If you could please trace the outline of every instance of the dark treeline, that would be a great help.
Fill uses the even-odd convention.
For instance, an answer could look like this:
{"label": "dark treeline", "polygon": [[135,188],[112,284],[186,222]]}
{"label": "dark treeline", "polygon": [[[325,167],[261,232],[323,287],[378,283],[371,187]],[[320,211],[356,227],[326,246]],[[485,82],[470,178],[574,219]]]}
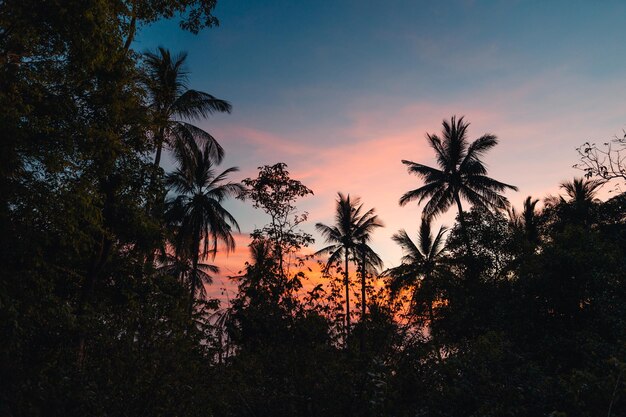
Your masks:
{"label": "dark treeline", "polygon": [[[516,187],[489,177],[482,158],[498,141],[491,133],[470,141],[464,118],[445,120],[441,134],[426,135],[437,161],[437,168],[403,160],[419,187],[400,197],[400,204],[422,205],[422,218],[406,217],[406,228],[393,236],[404,255],[401,265],[385,269],[371,245],[374,231],[384,225],[376,212],[353,195],[338,193],[334,223],[315,225],[325,241],[314,257],[302,255],[315,241],[300,227],[309,218],[296,204],[314,192],[290,175],[284,163],[261,166],[256,177],[235,182],[236,168],[220,167],[226,147],[195,123],[215,113],[230,113],[231,103],[188,86],[184,54],[177,55],[164,48],[149,52],[132,50],[133,38],[142,25],[181,14],[181,28],[194,32],[217,24],[214,0],[6,0],[0,3],[0,117],[3,135],[0,156],[0,253],[3,259],[0,286],[0,416],[300,416],[625,416],[626,408],[626,196],[623,192],[602,203],[595,196],[606,180],[623,180],[623,139],[614,139],[612,149],[585,143],[579,150],[586,178],[563,182],[561,196],[528,197],[521,210],[512,209],[502,192]],[[234,298],[223,304],[206,296],[220,256],[234,248],[238,224],[224,204],[239,197],[267,215],[268,223],[251,233],[250,260],[233,280],[238,290]],[[458,219],[450,229],[435,226],[438,214],[454,209]],[[324,273],[324,282],[308,290],[313,266]],[[176,164],[169,173],[161,168],[162,155],[167,152]]]}

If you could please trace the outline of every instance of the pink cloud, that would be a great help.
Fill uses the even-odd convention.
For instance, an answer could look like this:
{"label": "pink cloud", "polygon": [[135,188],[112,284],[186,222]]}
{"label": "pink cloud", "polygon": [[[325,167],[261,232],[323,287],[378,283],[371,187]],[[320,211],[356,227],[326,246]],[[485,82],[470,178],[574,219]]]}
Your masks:
{"label": "pink cloud", "polygon": [[[417,177],[409,175],[399,160],[406,159],[431,165],[435,164],[433,153],[424,139],[425,133],[440,132],[442,119],[454,114],[464,115],[471,124],[469,134],[471,140],[487,132],[497,134],[501,143],[484,157],[492,177],[519,186],[521,192],[507,194],[513,204],[519,208],[527,195],[542,199],[548,193],[558,193],[558,183],[582,174],[571,167],[576,161],[575,147],[589,139],[610,137],[623,127],[626,104],[621,101],[626,83],[592,83],[568,74],[566,69],[558,68],[548,73],[538,75],[514,86],[504,83],[487,86],[482,90],[445,100],[410,100],[372,95],[354,99],[348,109],[342,110],[347,122],[328,126],[318,120],[301,126],[301,133],[295,139],[251,126],[218,125],[218,136],[241,152],[239,159],[246,161],[242,175],[254,175],[258,165],[282,161],[288,163],[292,176],[314,190],[315,195],[299,202],[299,208],[308,211],[310,220],[303,228],[313,234],[315,222],[332,223],[337,190],[360,196],[366,208],[375,207],[387,227],[375,234],[374,245],[389,267],[398,263],[402,252],[389,239],[401,227],[410,232],[417,229],[421,209],[415,203],[402,208],[398,206],[398,200],[403,193],[422,184]],[[242,221],[251,224],[264,224],[262,216],[250,208]],[[451,226],[456,212],[451,211],[437,221]],[[336,144],[320,143],[319,137],[341,139]],[[319,238],[316,247],[324,244]]]}
{"label": "pink cloud", "polygon": [[236,138],[245,144],[254,146],[264,152],[270,151],[274,154],[277,150],[284,155],[298,155],[309,150],[313,150],[314,148],[293,140],[286,139],[272,133],[246,126],[228,125],[219,129],[220,137]]}

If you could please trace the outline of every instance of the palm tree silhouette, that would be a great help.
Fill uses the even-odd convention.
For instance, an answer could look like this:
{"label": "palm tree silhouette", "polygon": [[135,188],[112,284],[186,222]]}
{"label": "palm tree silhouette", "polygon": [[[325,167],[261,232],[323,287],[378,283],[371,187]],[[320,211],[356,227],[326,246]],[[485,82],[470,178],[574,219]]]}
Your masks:
{"label": "palm tree silhouette", "polygon": [[256,298],[250,302],[256,303],[263,302],[278,304],[283,293],[284,288],[284,284],[276,256],[274,250],[275,247],[271,241],[263,237],[256,238],[250,243],[249,248],[250,261],[247,264],[245,274],[236,277],[239,281],[239,292],[247,294]]}
{"label": "palm tree silhouette", "polygon": [[596,198],[597,190],[606,182],[602,180],[589,180],[581,178],[575,178],[570,182],[567,181],[560,184],[560,188],[564,189],[571,202],[578,205],[589,205],[598,201]]}
{"label": "palm tree silhouette", "polygon": [[537,243],[539,238],[538,225],[538,218],[536,208],[539,199],[533,199],[529,196],[524,199],[522,213],[518,213],[513,207],[508,212],[509,220],[511,225],[517,230],[522,231],[527,241],[531,243]]}
{"label": "palm tree silhouette", "polygon": [[338,197],[335,216],[335,225],[331,226],[320,223],[316,223],[316,228],[330,245],[316,252],[316,255],[329,254],[325,269],[327,271],[330,266],[339,262],[343,257],[344,263],[344,283],[346,290],[346,335],[349,334],[351,323],[349,297],[349,260],[353,259],[356,263],[365,256],[366,261],[373,265],[382,265],[382,261],[368,245],[373,230],[383,225],[375,214],[375,210],[371,209],[363,213],[363,206],[358,198],[351,199],[349,193],[346,197],[342,193],[338,193]]}
{"label": "palm tree silhouette", "polygon": [[401,260],[401,265],[390,269],[384,273],[390,277],[390,288],[393,295],[405,288],[413,288],[411,300],[414,307],[418,313],[421,308],[425,308],[428,314],[431,329],[434,322],[433,304],[436,298],[436,287],[433,280],[442,268],[442,260],[445,249],[445,242],[443,238],[448,229],[442,226],[436,235],[432,236],[430,221],[422,219],[416,244],[414,243],[405,230],[401,230],[391,237],[402,249],[404,254]]}
{"label": "palm tree silhouette", "polygon": [[435,150],[436,158],[439,169],[402,159],[403,164],[407,165],[409,173],[413,173],[424,180],[424,185],[416,189],[406,192],[399,200],[401,207],[416,199],[421,204],[425,199],[429,199],[423,210],[423,216],[427,219],[432,219],[448,210],[456,202],[460,224],[470,259],[473,257],[463,213],[461,199],[468,201],[473,205],[490,209],[505,209],[509,204],[508,199],[499,193],[509,188],[516,191],[517,187],[500,182],[487,176],[487,170],[480,158],[498,143],[496,136],[487,133],[469,144],[467,133],[469,125],[461,116],[458,120],[453,115],[450,121],[443,120],[442,138],[434,134],[426,134],[427,139],[431,147]]}
{"label": "palm tree silhouette", "polygon": [[[355,248],[358,253],[358,257],[355,261],[355,263],[360,263],[361,287],[361,322],[365,319],[367,306],[366,297],[366,281],[367,273],[376,274],[379,269],[383,267],[383,261],[379,256],[367,243],[364,236],[362,236],[359,245]],[[379,226],[383,226],[381,222]]]}
{"label": "palm tree silhouette", "polygon": [[[219,273],[219,267],[211,264],[202,263],[198,263],[196,268],[193,267],[193,258],[187,253],[181,253],[174,255],[166,253],[160,259],[160,266],[157,271],[161,274],[176,277],[183,285],[189,283],[190,286],[192,281],[195,281],[195,294],[201,299],[206,299],[206,290],[205,285],[210,285],[213,281],[212,274]],[[191,279],[193,274],[196,274],[196,279]]]}
{"label": "palm tree silhouette", "polygon": [[564,190],[568,198],[568,200],[562,196],[548,196],[544,201],[547,207],[559,210],[561,215],[565,220],[586,224],[590,219],[594,207],[599,201],[596,197],[598,189],[607,182],[603,180],[590,180],[582,178],[575,178],[571,181],[565,181],[560,184],[560,188]]}
{"label": "palm tree silhouette", "polygon": [[213,167],[210,143],[206,143],[202,150],[194,144],[177,150],[176,156],[179,165],[175,171],[166,176],[166,186],[177,195],[166,202],[166,219],[175,229],[173,246],[178,254],[188,254],[192,261],[191,271],[189,275],[190,285],[190,297],[189,314],[193,313],[193,306],[201,279],[199,260],[211,255],[215,258],[218,242],[222,242],[227,252],[235,249],[235,243],[232,233],[233,228],[239,231],[238,221],[221,205],[226,198],[240,196],[244,188],[240,183],[225,182],[229,174],[239,170],[235,167],[227,169],[220,174],[216,174]]}
{"label": "palm tree silhouette", "polygon": [[159,47],[157,51],[145,53],[144,58],[146,73],[143,82],[146,87],[149,99],[149,104],[154,120],[154,137],[156,152],[154,166],[159,167],[163,146],[174,146],[175,142],[189,142],[196,141],[202,146],[209,144],[209,152],[213,161],[219,163],[223,159],[224,151],[215,138],[207,132],[189,122],[204,118],[215,112],[231,112],[232,106],[226,101],[217,98],[209,94],[188,88],[187,83],[187,72],[183,66],[188,54],[182,53],[174,56],[165,48]]}

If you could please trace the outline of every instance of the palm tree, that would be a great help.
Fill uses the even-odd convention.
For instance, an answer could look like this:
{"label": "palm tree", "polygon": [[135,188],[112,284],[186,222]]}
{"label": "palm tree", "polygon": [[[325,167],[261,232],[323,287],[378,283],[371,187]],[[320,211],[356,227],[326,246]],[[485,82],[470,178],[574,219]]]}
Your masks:
{"label": "palm tree", "polygon": [[470,259],[473,258],[462,208],[461,199],[468,201],[473,205],[490,209],[505,209],[509,204],[508,200],[499,193],[507,189],[517,190],[517,187],[500,182],[487,176],[487,170],[480,158],[498,143],[496,136],[491,134],[486,134],[470,143],[467,137],[467,131],[469,124],[461,117],[457,120],[453,115],[450,121],[443,120],[442,138],[434,134],[426,134],[427,139],[431,147],[435,150],[436,158],[439,169],[402,159],[403,164],[407,165],[409,173],[413,173],[424,180],[424,185],[416,189],[407,192],[400,198],[400,205],[404,206],[409,202],[416,200],[421,204],[426,198],[428,201],[423,210],[423,216],[429,220],[448,210],[452,205],[456,203],[460,223]]}
{"label": "palm tree", "polygon": [[383,265],[382,259],[376,253],[367,243],[363,235],[359,244],[356,248],[358,258],[354,259],[355,263],[360,263],[361,287],[361,322],[365,319],[367,306],[366,297],[366,281],[367,273],[376,274],[377,272]]}
{"label": "palm tree", "polygon": [[566,200],[563,196],[548,196],[544,201],[547,207],[559,210],[562,217],[577,223],[587,223],[592,213],[593,208],[599,200],[596,197],[597,191],[607,181],[601,180],[589,180],[581,178],[575,178],[571,181],[565,181],[560,184],[560,188],[564,190],[569,199]]}
{"label": "palm tree", "polygon": [[[165,275],[175,277],[183,284],[190,283],[194,282],[195,286],[194,294],[197,294],[199,299],[206,299],[206,290],[205,285],[209,285],[213,283],[213,278],[211,274],[215,274],[219,273],[219,267],[211,264],[202,263],[198,263],[196,268],[193,267],[193,258],[182,254],[177,256],[166,253],[160,260],[161,265],[158,269],[159,273]],[[192,279],[195,273],[197,279]]]}
{"label": "palm tree", "polygon": [[149,99],[149,104],[154,120],[154,136],[156,151],[154,166],[159,167],[163,146],[174,146],[175,142],[189,142],[196,141],[202,145],[209,144],[209,151],[213,161],[219,163],[223,159],[224,151],[215,138],[205,131],[190,123],[206,117],[215,112],[231,112],[232,106],[226,101],[217,98],[209,94],[188,88],[187,83],[187,72],[183,66],[188,54],[184,53],[173,56],[166,48],[161,47],[155,52],[147,52],[144,56],[146,75],[143,82],[146,87]]}
{"label": "palm tree", "polygon": [[414,243],[405,230],[401,230],[391,237],[402,249],[404,254],[401,260],[401,265],[390,269],[384,273],[390,277],[390,288],[393,295],[405,288],[413,288],[411,300],[417,312],[424,305],[427,310],[431,329],[434,322],[433,304],[436,297],[435,287],[433,280],[441,270],[441,263],[445,249],[445,242],[443,238],[448,229],[442,226],[434,237],[431,233],[430,221],[422,219],[419,231],[417,243]]}
{"label": "palm tree", "polygon": [[349,299],[349,262],[351,258],[358,263],[359,254],[365,254],[371,265],[381,265],[382,261],[367,244],[371,238],[371,234],[375,228],[384,226],[375,214],[375,210],[371,209],[363,213],[363,206],[358,198],[351,199],[349,195],[345,196],[338,192],[338,197],[335,218],[335,226],[330,226],[320,223],[316,223],[316,228],[330,245],[316,252],[316,255],[329,254],[325,269],[339,262],[343,258],[345,264],[344,268],[344,283],[346,290],[346,334],[348,334],[351,326]]}
{"label": "palm tree", "polygon": [[571,202],[578,205],[590,205],[598,201],[596,198],[597,190],[606,182],[602,180],[589,180],[581,178],[575,178],[570,182],[564,182],[560,184],[560,188],[564,189],[566,193],[569,197]]}
{"label": "palm tree", "polygon": [[217,243],[222,241],[227,252],[235,249],[235,243],[232,233],[233,228],[240,230],[236,220],[222,205],[226,198],[240,196],[244,188],[240,183],[225,182],[228,175],[239,170],[236,168],[229,168],[219,174],[214,173],[210,146],[208,142],[202,150],[194,145],[177,150],[176,156],[179,163],[178,168],[166,177],[166,186],[177,195],[166,202],[166,217],[175,230],[173,246],[178,254],[188,254],[192,261],[190,277],[190,299],[189,314],[193,312],[193,305],[201,278],[199,260],[205,259],[210,255],[214,258],[217,252]]}
{"label": "palm tree", "polygon": [[251,295],[257,298],[251,302],[258,303],[260,298],[262,302],[278,303],[280,298],[283,293],[284,285],[277,261],[274,251],[275,247],[271,241],[262,237],[256,238],[250,243],[249,248],[250,261],[247,265],[245,274],[235,277],[239,282],[239,294]]}
{"label": "palm tree", "polygon": [[514,229],[522,231],[527,241],[531,243],[536,243],[538,240],[538,222],[536,206],[539,201],[538,199],[533,199],[530,195],[524,200],[522,213],[516,212],[515,208],[508,209],[508,214],[510,223]]}

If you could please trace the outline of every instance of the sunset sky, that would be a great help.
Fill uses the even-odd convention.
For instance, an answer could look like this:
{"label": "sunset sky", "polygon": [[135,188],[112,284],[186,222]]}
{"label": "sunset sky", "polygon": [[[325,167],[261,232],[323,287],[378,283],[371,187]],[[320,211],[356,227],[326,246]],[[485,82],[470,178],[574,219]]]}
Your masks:
{"label": "sunset sky", "polygon": [[[492,178],[519,186],[520,192],[506,194],[517,208],[528,194],[538,198],[558,191],[558,183],[581,173],[570,167],[577,161],[576,147],[588,140],[606,140],[626,128],[626,29],[624,25],[626,2],[547,1],[292,1],[220,1],[215,11],[221,26],[193,35],[179,30],[176,19],[143,28],[135,44],[136,51],[154,50],[159,44],[174,52],[187,51],[191,87],[231,101],[234,109],[232,115],[217,115],[198,124],[219,139],[227,153],[223,167],[238,166],[242,169],[234,180],[256,175],[257,166],[286,162],[293,177],[313,189],[316,195],[302,200],[298,207],[310,214],[304,229],[314,234],[315,222],[332,223],[337,191],[360,196],[367,208],[374,206],[387,227],[376,232],[373,245],[388,267],[397,265],[402,254],[389,237],[402,227],[415,236],[422,209],[415,204],[400,208],[397,201],[404,192],[420,185],[418,178],[408,175],[401,158],[434,165],[433,153],[426,144],[425,133],[439,133],[442,119],[463,114],[470,123],[470,140],[489,132],[497,135],[501,143],[484,158]],[[244,235],[267,220],[248,203],[232,202],[226,204],[238,220]],[[237,273],[245,260],[247,240],[241,236],[236,254],[218,256],[215,263],[223,267],[225,275]],[[455,211],[435,221],[452,226]],[[319,238],[314,250],[325,243]]]}

